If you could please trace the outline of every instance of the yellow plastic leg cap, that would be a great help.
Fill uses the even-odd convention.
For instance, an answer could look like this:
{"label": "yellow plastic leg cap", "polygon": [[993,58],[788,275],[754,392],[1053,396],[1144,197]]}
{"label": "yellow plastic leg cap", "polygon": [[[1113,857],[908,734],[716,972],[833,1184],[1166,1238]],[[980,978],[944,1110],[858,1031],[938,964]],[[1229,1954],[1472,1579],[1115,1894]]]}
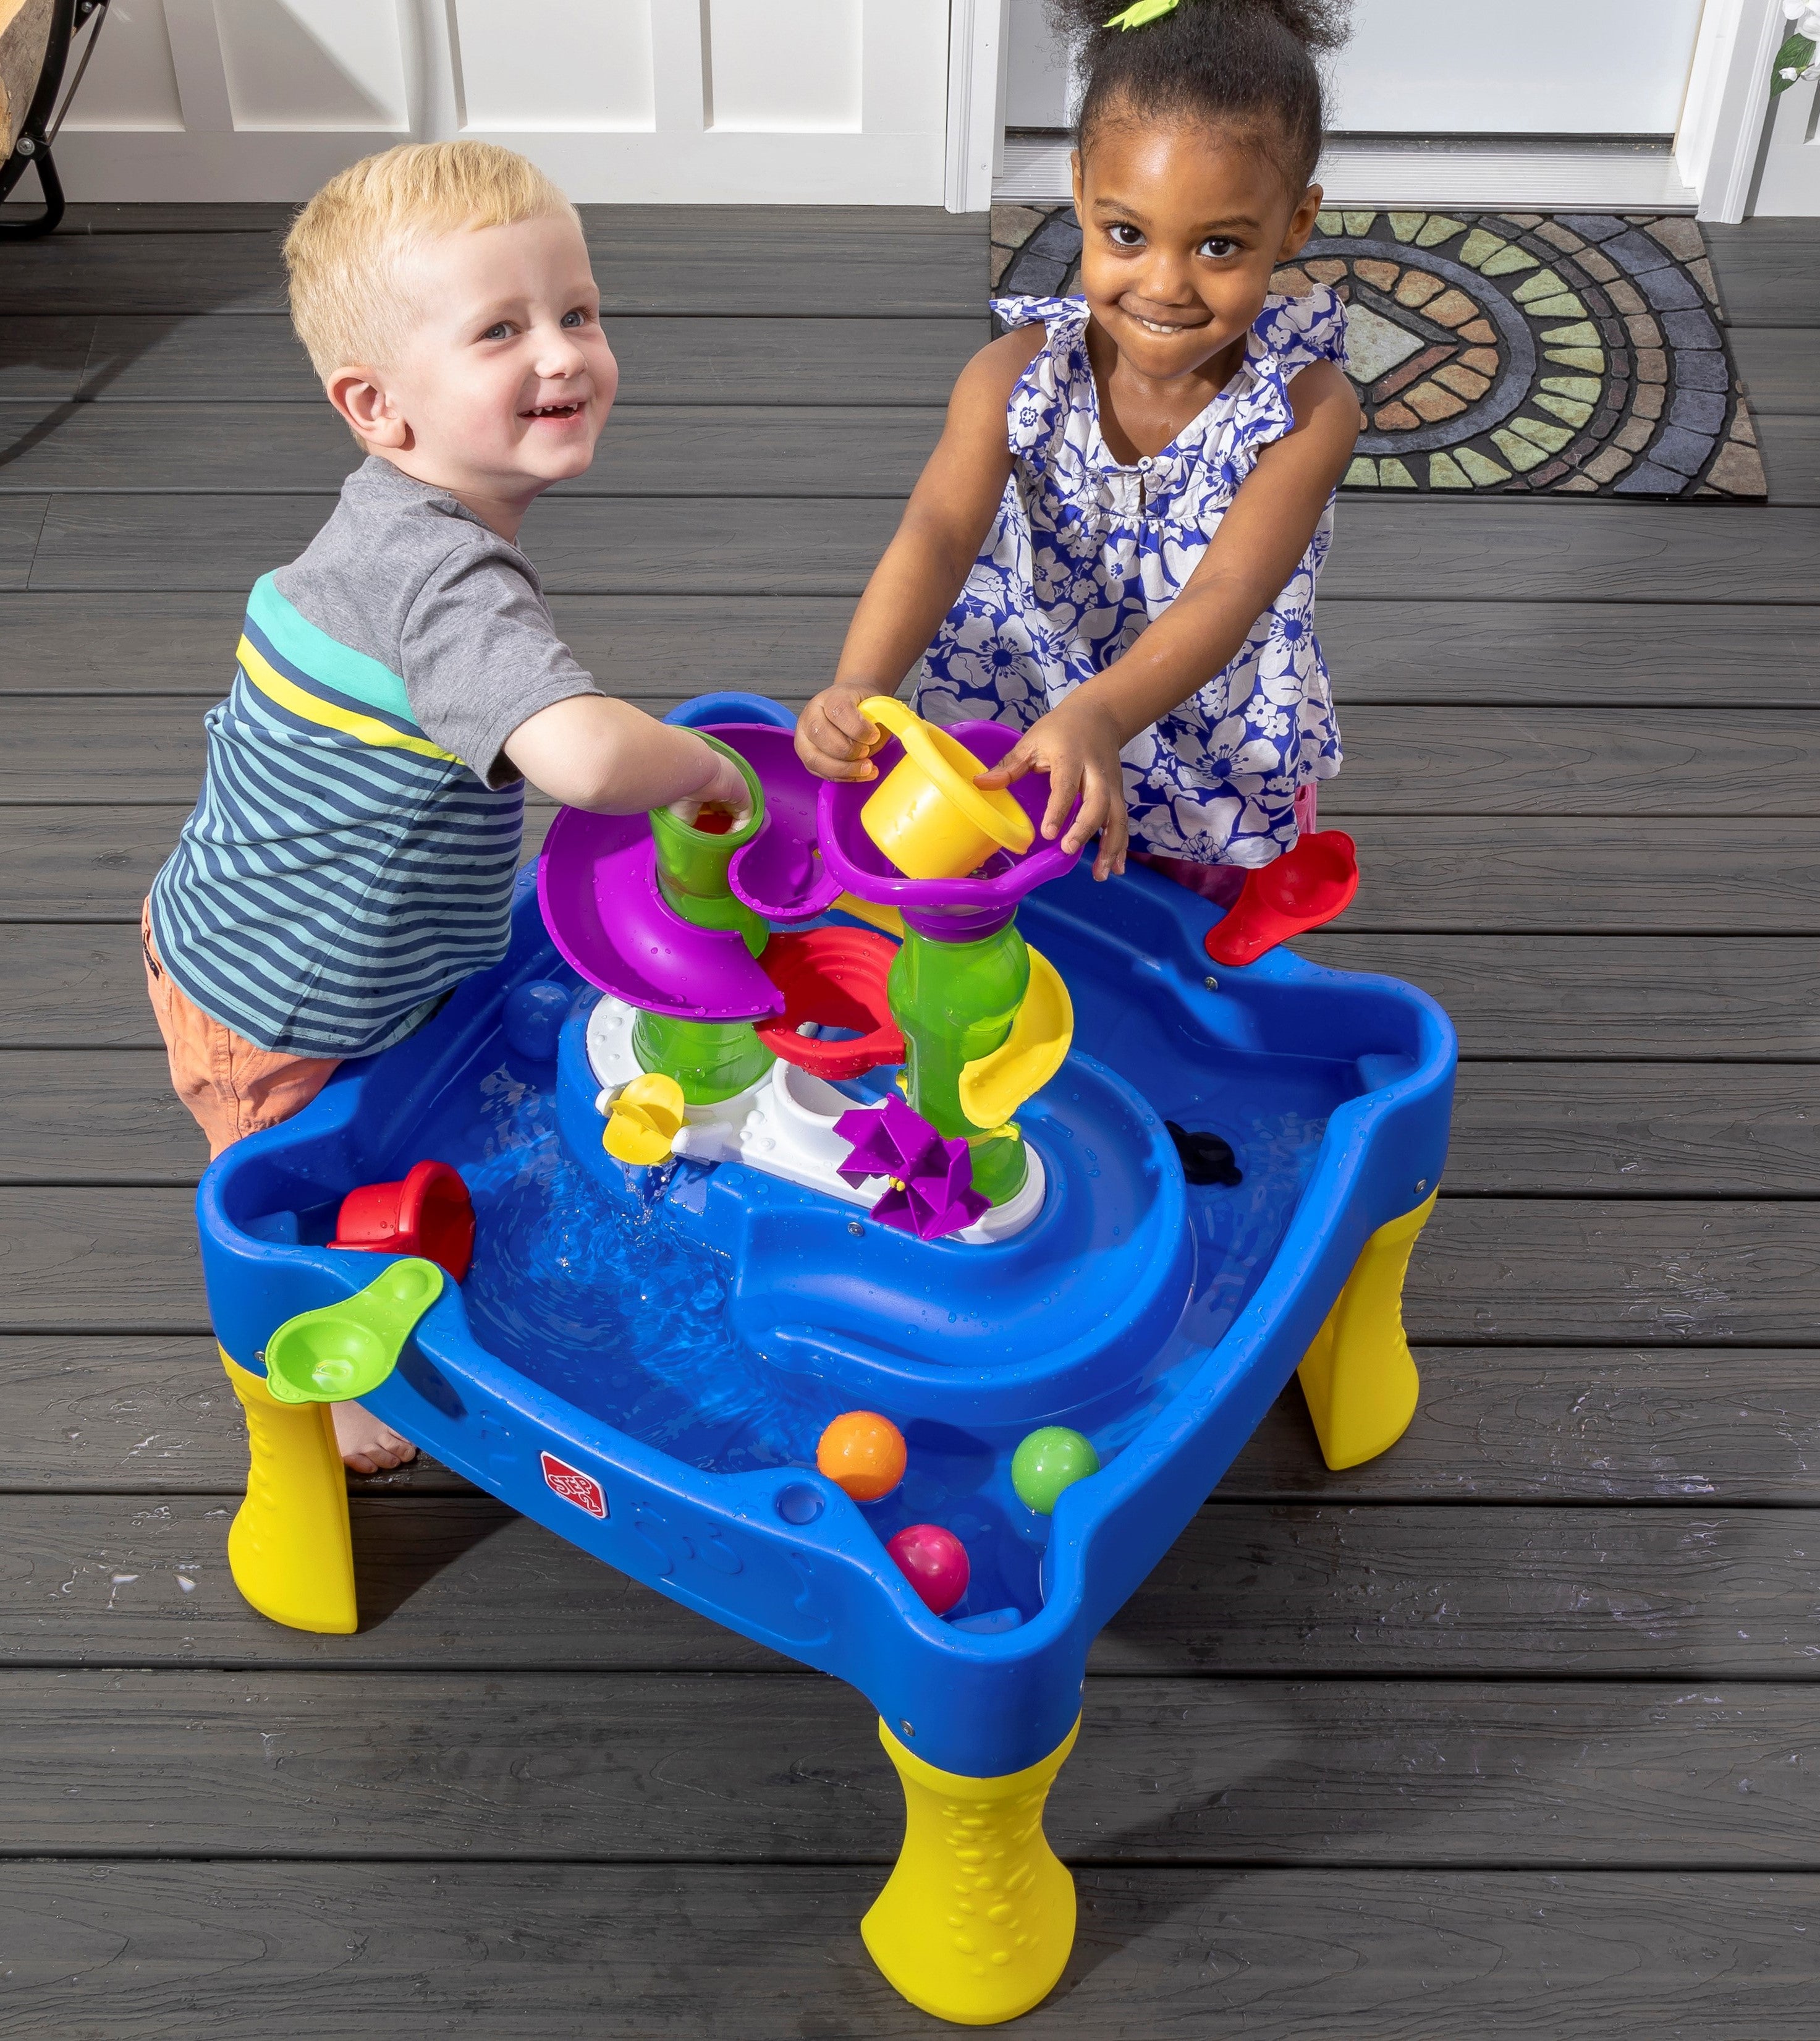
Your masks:
{"label": "yellow plastic leg cap", "polygon": [[1297,1371],[1326,1463],[1334,1471],[1360,1464],[1383,1453],[1401,1437],[1415,1413],[1420,1379],[1405,1336],[1402,1316],[1402,1292],[1413,1247],[1437,1200],[1433,1192],[1420,1207],[1379,1228],[1369,1240]]}
{"label": "yellow plastic leg cap", "polygon": [[326,1634],[352,1634],[358,1619],[345,1474],[328,1404],[281,1402],[272,1394],[263,1377],[242,1368],[221,1350],[226,1372],[246,1413],[250,1452],[246,1495],[228,1534],[228,1555],[235,1584],[250,1605],[274,1622],[300,1630]]}
{"label": "yellow plastic leg cap", "polygon": [[892,1875],[860,1925],[867,1948],[887,1980],[909,2001],[927,2013],[958,2024],[984,2025],[1011,2020],[1038,2005],[1059,1980],[1073,1944],[1076,1909],[1073,1878],[1050,1850],[1041,1824],[1050,1786],[1075,1742],[1078,1720],[1059,1748],[1018,1773],[975,1779],[940,1770],[917,1757],[880,1721],[880,1740],[899,1772],[907,1806],[905,1841]]}

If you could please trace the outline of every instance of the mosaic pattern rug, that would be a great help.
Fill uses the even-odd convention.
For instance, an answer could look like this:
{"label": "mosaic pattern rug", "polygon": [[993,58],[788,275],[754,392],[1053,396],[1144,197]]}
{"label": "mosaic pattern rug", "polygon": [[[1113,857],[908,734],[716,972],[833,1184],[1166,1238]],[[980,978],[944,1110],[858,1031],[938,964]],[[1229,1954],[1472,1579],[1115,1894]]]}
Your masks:
{"label": "mosaic pattern rug", "polygon": [[[1296,295],[1326,283],[1349,303],[1352,370],[1368,421],[1343,486],[1349,489],[1760,499],[1768,493],[1753,429],[1724,339],[1716,291],[1699,225],[1685,216],[1446,213],[1349,210],[1322,213],[1303,255],[1275,277],[1273,288]],[[1066,294],[1077,279],[1081,237],[1070,208],[995,207],[992,214],[994,294]]]}

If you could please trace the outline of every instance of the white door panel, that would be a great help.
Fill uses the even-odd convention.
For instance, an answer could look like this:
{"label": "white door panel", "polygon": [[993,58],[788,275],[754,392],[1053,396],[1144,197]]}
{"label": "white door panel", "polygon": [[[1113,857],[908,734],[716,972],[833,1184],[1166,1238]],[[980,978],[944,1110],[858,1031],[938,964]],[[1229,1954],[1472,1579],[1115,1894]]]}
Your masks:
{"label": "white door panel", "polygon": [[[74,200],[302,200],[338,167],[395,140],[472,135],[523,150],[580,201],[943,204],[948,174],[949,0],[114,0],[95,63],[57,151],[66,188]],[[996,11],[980,15],[975,66],[995,63]],[[953,0],[958,19],[979,11],[982,0]]]}
{"label": "white door panel", "polygon": [[[1670,135],[1677,125],[1703,0],[1522,0],[1517,6],[1488,0],[1354,0],[1350,40],[1331,61],[1334,129],[1359,133]],[[1054,128],[1068,124],[1070,80],[1066,59],[1049,28],[1042,0],[1012,0],[1006,121],[1013,128]]]}

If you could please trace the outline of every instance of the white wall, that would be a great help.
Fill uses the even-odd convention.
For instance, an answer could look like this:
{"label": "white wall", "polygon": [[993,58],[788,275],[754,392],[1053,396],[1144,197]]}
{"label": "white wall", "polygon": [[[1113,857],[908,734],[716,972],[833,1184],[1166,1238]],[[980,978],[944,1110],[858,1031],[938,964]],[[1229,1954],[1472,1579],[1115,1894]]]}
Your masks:
{"label": "white wall", "polygon": [[[1353,0],[1352,36],[1333,62],[1335,130],[1422,135],[1464,132],[1669,135],[1677,129],[1703,0]],[[1041,0],[1012,0],[1007,121],[1012,127],[1063,127],[1070,120],[1068,68],[1048,29]]]}
{"label": "white wall", "polygon": [[71,197],[93,200],[300,200],[345,162],[399,139],[472,135],[523,150],[580,201],[823,202],[941,204],[944,198],[950,0],[113,0],[97,55],[56,150]]}

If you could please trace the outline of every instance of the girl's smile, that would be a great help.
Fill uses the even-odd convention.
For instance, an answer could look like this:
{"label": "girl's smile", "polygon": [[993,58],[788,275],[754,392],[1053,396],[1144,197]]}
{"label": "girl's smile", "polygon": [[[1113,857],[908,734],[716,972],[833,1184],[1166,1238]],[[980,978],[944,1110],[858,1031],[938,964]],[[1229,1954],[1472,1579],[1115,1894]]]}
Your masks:
{"label": "girl's smile", "polygon": [[1246,336],[1263,302],[1273,268],[1299,251],[1312,229],[1322,197],[1318,186],[1294,194],[1272,161],[1233,135],[1191,120],[1148,124],[1108,117],[1074,160],[1076,209],[1083,229],[1081,286],[1092,315],[1088,346],[1100,391],[1107,444],[1122,461],[1159,452],[1227,384],[1242,360]]}

